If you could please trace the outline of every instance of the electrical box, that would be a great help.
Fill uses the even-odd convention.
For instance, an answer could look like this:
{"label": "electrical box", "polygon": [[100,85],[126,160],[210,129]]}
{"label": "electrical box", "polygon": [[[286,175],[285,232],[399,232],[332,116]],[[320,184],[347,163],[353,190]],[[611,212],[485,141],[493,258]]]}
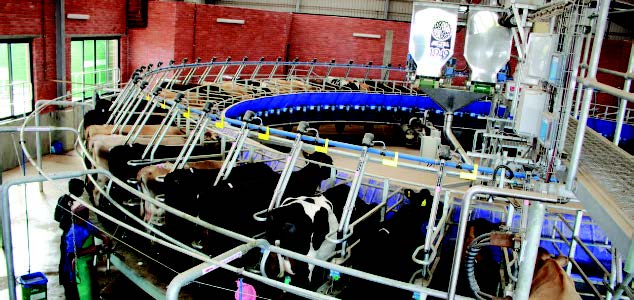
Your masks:
{"label": "electrical box", "polygon": [[535,137],[539,135],[541,127],[541,121],[549,97],[548,93],[541,90],[527,88],[521,91],[517,106],[516,116],[513,128],[517,134]]}
{"label": "electrical box", "polygon": [[553,52],[557,45],[558,39],[556,34],[542,33],[532,33],[529,37],[528,47],[526,57],[526,61],[524,62],[523,83],[534,85],[538,84],[540,80],[545,81],[549,79]]}
{"label": "electrical box", "polygon": [[438,149],[441,143],[441,138],[438,136],[421,136],[421,142],[420,153],[421,157],[436,159],[438,154]]}
{"label": "electrical box", "polygon": [[551,137],[553,125],[553,119],[554,119],[552,114],[548,112],[544,112],[541,119],[539,135],[538,136],[538,142],[546,148],[550,148],[551,144]]}
{"label": "electrical box", "polygon": [[560,73],[562,64],[561,63],[562,58],[560,54],[556,53],[558,54],[553,54],[550,66],[550,68],[548,80],[551,84],[558,84],[560,80]]}

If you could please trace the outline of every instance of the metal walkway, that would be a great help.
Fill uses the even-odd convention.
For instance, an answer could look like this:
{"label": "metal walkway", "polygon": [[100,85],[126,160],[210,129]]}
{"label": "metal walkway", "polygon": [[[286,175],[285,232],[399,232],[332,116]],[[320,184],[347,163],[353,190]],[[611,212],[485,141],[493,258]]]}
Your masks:
{"label": "metal walkway", "polygon": [[[592,217],[606,233],[612,242],[626,258],[629,252],[634,250],[632,243],[634,236],[634,194],[631,189],[634,185],[634,157],[627,153],[593,130],[589,126],[586,130],[580,160],[575,193]],[[570,118],[565,149],[569,154],[572,149],[578,124],[577,119]]]}

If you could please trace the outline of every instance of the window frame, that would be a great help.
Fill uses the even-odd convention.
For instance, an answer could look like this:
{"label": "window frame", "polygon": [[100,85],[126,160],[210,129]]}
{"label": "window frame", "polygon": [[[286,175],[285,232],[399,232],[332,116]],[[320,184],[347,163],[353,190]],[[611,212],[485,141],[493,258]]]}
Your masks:
{"label": "window frame", "polygon": [[[117,59],[114,68],[121,70],[121,36],[84,36],[80,37],[71,37],[70,46],[71,51],[70,60],[70,81],[73,81],[72,62],[73,59],[72,54],[72,42],[82,42],[82,72],[80,73],[85,73],[85,52],[84,41],[93,41],[93,59],[94,69],[96,69],[97,63],[97,52],[96,41],[106,41],[106,51],[110,51],[109,43],[108,42],[113,40],[117,41],[116,54]],[[79,99],[90,99],[92,96],[92,91],[87,94],[87,90],[82,91],[82,96],[76,97]],[[97,82],[98,76],[96,72],[93,78],[94,82]],[[110,56],[110,52],[106,52],[106,60]],[[71,83],[71,93],[74,94],[72,87]],[[82,75],[85,79],[86,74]],[[106,66],[109,64],[106,62]]]}
{"label": "window frame", "polygon": [[[17,38],[13,39],[9,38],[10,39],[0,39],[0,44],[7,44],[8,62],[9,92],[10,116],[0,117],[0,121],[22,118],[34,111],[35,107],[35,87],[34,83],[33,60],[33,40],[26,38]],[[11,86],[13,79],[13,71],[11,52],[11,44],[27,44],[28,53],[28,69],[31,99],[28,111],[16,115],[14,111],[13,87]]]}

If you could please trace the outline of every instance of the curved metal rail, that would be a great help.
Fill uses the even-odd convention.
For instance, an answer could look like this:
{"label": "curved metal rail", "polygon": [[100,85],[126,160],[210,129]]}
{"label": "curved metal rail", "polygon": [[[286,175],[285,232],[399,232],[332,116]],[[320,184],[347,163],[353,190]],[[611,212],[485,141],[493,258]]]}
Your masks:
{"label": "curved metal rail", "polygon": [[[187,101],[183,104],[176,101],[168,100],[157,93],[155,89],[172,72],[172,82],[197,80],[204,83],[202,76],[210,73],[210,68],[221,65],[221,70],[214,79],[214,84],[222,83],[222,79],[228,67],[237,66],[240,71],[246,66],[256,66],[256,70],[269,65],[274,69],[266,76],[251,75],[251,79],[263,78],[271,81],[280,66],[287,66],[293,69],[283,80],[298,80],[299,77],[292,75],[298,73],[297,66],[309,67],[307,74],[314,74],[314,68],[319,67],[327,68],[328,76],[335,67],[348,69],[347,74],[356,66],[350,64],[344,65],[293,62],[287,63],[277,61],[269,63],[261,62],[253,63],[249,62],[233,63],[234,62],[172,65],[143,73],[140,70],[137,74],[138,81],[131,80],[124,88],[115,101],[113,107],[119,118],[132,114],[134,103],[146,99],[148,107],[162,106],[171,107],[169,115],[178,124],[184,124],[186,128],[194,127],[210,129],[227,139],[239,140],[240,131],[229,125],[242,127],[244,139],[248,137],[257,138],[259,130],[266,130],[272,135],[268,138],[290,146],[313,150],[317,147],[325,147],[325,140],[267,128],[260,125],[247,124],[237,120],[230,120],[208,112],[221,112],[220,105],[206,107],[203,111],[192,107],[193,101]],[[329,145],[361,152],[361,158],[357,154],[330,148],[329,153],[359,158],[359,162],[366,160],[382,163],[398,155],[399,161],[393,163],[394,167],[409,168],[438,175],[460,176],[467,172],[461,171],[456,167],[469,171],[474,170],[473,166],[461,165],[453,163],[427,159],[361,146],[329,141]],[[250,247],[257,246],[294,258],[354,276],[361,276],[372,281],[412,291],[424,295],[432,295],[440,297],[447,297],[447,293],[436,291],[339,266],[335,264],[312,260],[308,257],[266,244],[248,245]],[[354,197],[358,192],[361,185],[383,189],[379,208],[383,214],[389,209],[386,201],[404,185],[412,185],[411,182],[400,181],[361,172],[352,178],[354,187]],[[114,182],[138,197],[162,208],[169,212],[194,223],[244,242],[252,243],[257,241],[220,228],[167,206],[161,202],[140,193],[119,179],[111,178]],[[216,260],[210,260],[179,246],[161,240],[161,244],[218,266],[235,271],[231,266]],[[445,197],[445,203],[450,202],[455,204],[454,198],[448,195],[462,194],[462,191],[442,187],[442,181],[436,186],[437,192],[433,202],[441,201],[440,196]],[[302,291],[295,288],[280,286],[268,279],[255,276],[253,278],[307,297],[317,296],[308,291]],[[490,181],[493,171],[482,167],[472,175],[475,180]],[[358,66],[362,70],[396,71],[405,73],[405,70],[384,67]],[[418,165],[419,162],[430,164],[444,164],[450,169],[439,172],[437,168]],[[352,222],[349,218],[344,223],[349,233],[362,219]],[[438,237],[443,224],[437,224],[433,234],[428,234],[433,238]],[[215,95],[209,94],[203,103],[213,103]],[[518,173],[516,183],[520,184],[524,174]],[[438,245],[431,241],[424,244],[430,248]],[[523,192],[513,192],[512,195],[522,198]],[[88,154],[84,144],[79,143],[83,153]],[[178,158],[183,161],[187,161],[187,155],[183,154]],[[198,78],[196,74],[202,67],[206,68]],[[493,204],[504,207],[504,203],[496,200]],[[341,171],[352,175],[355,171],[342,169]],[[134,135],[130,131],[129,142],[134,142]],[[254,149],[256,145],[247,143],[247,149]],[[293,168],[294,164],[288,163],[284,169]],[[236,78],[232,78],[232,84],[239,85]],[[244,96],[234,95],[232,101]],[[149,82],[143,86],[137,84],[143,81]],[[554,205],[554,209],[568,209]],[[304,82],[309,82],[309,77],[303,77]],[[274,92],[283,92],[289,90],[279,89]],[[384,184],[371,183],[370,179]],[[463,205],[469,205],[469,201],[464,201]],[[252,160],[253,156],[249,153],[248,158]],[[153,228],[148,224],[143,225],[148,228]],[[342,254],[345,259],[345,246]],[[280,159],[274,156],[268,159]],[[572,197],[568,193],[563,197]],[[412,183],[417,187],[421,184]],[[241,153],[243,149],[236,149]],[[376,155],[371,158],[369,154]],[[457,238],[461,242],[463,238]],[[331,179],[330,184],[335,180]],[[154,237],[141,235],[150,238]]]}

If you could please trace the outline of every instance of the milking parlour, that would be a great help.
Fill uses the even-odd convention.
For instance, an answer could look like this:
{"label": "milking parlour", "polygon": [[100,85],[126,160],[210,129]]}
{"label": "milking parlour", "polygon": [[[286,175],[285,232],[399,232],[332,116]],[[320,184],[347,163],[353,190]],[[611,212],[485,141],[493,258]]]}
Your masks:
{"label": "milking parlour", "polygon": [[630,88],[634,66],[631,20],[634,4],[631,0],[400,1],[396,0],[314,1],[167,1],[115,0],[79,4],[72,0],[14,1],[0,7],[0,15],[34,26],[0,25],[0,148],[3,254],[6,270],[0,288],[8,299],[395,299],[633,299],[634,221],[632,138],[634,134]]}

